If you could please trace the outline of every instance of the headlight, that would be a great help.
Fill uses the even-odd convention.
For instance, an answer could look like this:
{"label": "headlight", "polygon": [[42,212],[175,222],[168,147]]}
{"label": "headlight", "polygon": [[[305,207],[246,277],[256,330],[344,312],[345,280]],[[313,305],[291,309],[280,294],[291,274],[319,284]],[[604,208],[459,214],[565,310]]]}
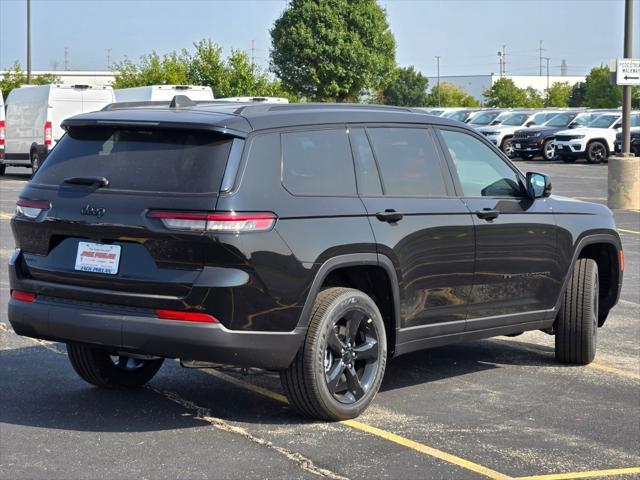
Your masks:
{"label": "headlight", "polygon": [[572,140],[583,139],[585,138],[585,135],[576,135],[572,137]]}
{"label": "headlight", "polygon": [[542,136],[542,133],[534,133],[536,134],[532,134],[531,137],[534,138],[538,138]]}
{"label": "headlight", "polygon": [[499,135],[499,132],[495,131],[493,131],[485,133],[489,136],[495,136]]}

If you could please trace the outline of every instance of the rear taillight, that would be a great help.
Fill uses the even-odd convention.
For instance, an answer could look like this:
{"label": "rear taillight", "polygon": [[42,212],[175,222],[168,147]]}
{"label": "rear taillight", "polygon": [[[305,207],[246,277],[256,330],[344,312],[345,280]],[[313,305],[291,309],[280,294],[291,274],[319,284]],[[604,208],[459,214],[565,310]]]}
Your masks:
{"label": "rear taillight", "polygon": [[25,292],[16,290],[12,290],[14,291],[11,291],[11,298],[18,301],[26,302],[30,303],[35,301],[36,297],[36,293]]}
{"label": "rear taillight", "polygon": [[5,144],[6,133],[5,135],[6,128],[6,124],[5,121],[0,121],[0,146],[4,146]]}
{"label": "rear taillight", "polygon": [[211,315],[206,314],[202,313],[168,310],[160,309],[156,309],[155,312],[156,316],[161,319],[184,321],[206,323],[220,323],[217,319]]}
{"label": "rear taillight", "polygon": [[34,219],[38,217],[41,213],[50,209],[50,204],[48,201],[40,200],[31,200],[19,199],[16,203],[16,215],[18,216],[25,217],[30,219]]}
{"label": "rear taillight", "polygon": [[160,219],[165,227],[172,230],[179,230],[217,232],[227,232],[234,233],[264,231],[270,230],[273,226],[277,218],[275,214],[271,213],[198,213],[163,211],[150,211],[147,216],[151,218]]}
{"label": "rear taillight", "polygon": [[52,145],[52,122],[48,121],[44,123],[44,143],[47,147]]}

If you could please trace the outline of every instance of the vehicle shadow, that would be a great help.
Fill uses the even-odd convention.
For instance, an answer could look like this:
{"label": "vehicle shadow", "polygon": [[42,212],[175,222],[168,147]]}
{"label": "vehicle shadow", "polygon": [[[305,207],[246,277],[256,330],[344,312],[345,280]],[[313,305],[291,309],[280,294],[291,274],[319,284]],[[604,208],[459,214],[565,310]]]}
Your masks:
{"label": "vehicle shadow", "polygon": [[[284,403],[230,383],[216,375],[200,370],[183,369],[174,361],[166,361],[160,372],[147,388],[132,390],[103,390],[88,385],[75,375],[65,355],[35,346],[1,351],[0,376],[4,381],[0,397],[0,423],[76,431],[111,432],[137,432],[170,430],[201,427],[205,421],[198,417],[204,415],[226,421],[273,425],[301,425],[317,423],[295,413]],[[558,367],[548,349],[523,342],[483,340],[408,354],[389,361],[381,392],[389,392],[409,387],[424,385],[459,376],[471,375],[508,366],[549,366]],[[234,372],[226,374],[282,394],[278,375],[251,375],[247,378]]]}

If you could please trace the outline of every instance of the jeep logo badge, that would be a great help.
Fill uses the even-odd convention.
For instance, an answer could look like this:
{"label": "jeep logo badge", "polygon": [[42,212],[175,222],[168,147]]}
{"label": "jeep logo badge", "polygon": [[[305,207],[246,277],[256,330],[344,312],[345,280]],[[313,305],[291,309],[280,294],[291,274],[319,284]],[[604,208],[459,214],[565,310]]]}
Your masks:
{"label": "jeep logo badge", "polygon": [[88,204],[80,210],[81,215],[95,216],[99,218],[100,218],[106,213],[106,209],[101,207],[95,207]]}

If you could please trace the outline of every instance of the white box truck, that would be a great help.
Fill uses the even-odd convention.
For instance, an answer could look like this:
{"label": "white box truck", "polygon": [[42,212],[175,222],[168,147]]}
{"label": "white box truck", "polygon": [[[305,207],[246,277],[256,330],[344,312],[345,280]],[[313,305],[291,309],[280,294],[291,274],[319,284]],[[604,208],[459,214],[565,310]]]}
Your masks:
{"label": "white box truck", "polygon": [[154,85],[119,89],[114,90],[116,102],[136,102],[159,101],[171,101],[177,95],[184,95],[194,101],[205,101],[214,100],[212,89],[207,86],[179,85]]}
{"label": "white box truck", "polygon": [[[5,108],[2,91],[0,91],[0,160],[4,159],[5,137],[5,130],[6,126],[5,119]],[[0,174],[4,174],[5,167],[0,164]]]}
{"label": "white box truck", "polygon": [[73,85],[45,85],[41,86],[22,86],[11,91],[6,100],[5,156],[0,162],[0,173],[4,174],[6,166],[32,167],[34,174],[64,132],[60,125],[64,119],[82,113],[96,111],[115,101],[113,89],[109,86]]}

